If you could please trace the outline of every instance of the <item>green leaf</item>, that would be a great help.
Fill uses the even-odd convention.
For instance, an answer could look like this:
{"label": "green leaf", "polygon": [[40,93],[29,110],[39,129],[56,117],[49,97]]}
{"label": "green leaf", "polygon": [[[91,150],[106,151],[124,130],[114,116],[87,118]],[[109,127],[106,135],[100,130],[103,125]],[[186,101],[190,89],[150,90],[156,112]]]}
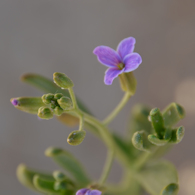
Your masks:
{"label": "green leaf", "polygon": [[167,127],[171,127],[177,123],[178,122],[185,117],[185,111],[183,107],[178,104],[174,103],[171,103],[171,104],[167,106],[163,112],[163,116],[165,125]]}
{"label": "green leaf", "polygon": [[150,113],[150,117],[152,125],[158,137],[158,138],[162,139],[164,137],[165,131],[164,122],[163,117],[159,109],[157,108],[155,108],[151,110]]}
{"label": "green leaf", "polygon": [[68,152],[59,148],[55,148],[51,147],[46,150],[45,155],[52,158],[52,159],[69,173],[69,175],[71,175],[78,184],[85,185],[89,184],[90,180],[86,174],[83,168],[77,159],[75,159],[73,155],[72,155]]}
{"label": "green leaf", "polygon": [[52,175],[43,173],[36,171],[33,170],[27,167],[23,164],[20,164],[17,169],[17,172],[16,173],[19,180],[23,185],[33,190],[38,191],[40,191],[35,188],[35,187],[33,183],[33,177],[36,175],[42,176],[41,177],[51,181],[55,181]]}
{"label": "green leaf", "polygon": [[159,139],[156,135],[152,134],[150,135],[148,135],[148,140],[153,144],[159,146],[163,146],[167,144],[169,140],[170,139]]}
{"label": "green leaf", "polygon": [[[178,177],[177,172],[175,168],[170,162],[164,161],[160,161],[158,162],[151,162],[142,169],[136,176],[137,179],[140,183],[146,190],[146,191],[152,195],[175,195],[175,190],[171,191],[169,187],[166,187],[171,184],[177,185],[178,183]],[[169,191],[170,192],[166,194],[165,191]]]}
{"label": "green leaf", "polygon": [[133,146],[137,149],[142,151],[149,152],[150,152],[150,149],[149,149],[151,145],[148,141],[147,138],[147,134],[143,129],[142,131],[138,131],[133,134],[132,141]]}
{"label": "green leaf", "polygon": [[161,195],[177,195],[179,190],[179,188],[178,184],[173,183],[171,184],[170,184],[163,189],[161,193]]}
{"label": "green leaf", "polygon": [[48,180],[44,179],[37,175],[36,174],[33,178],[33,183],[36,189],[41,192],[44,193],[50,193],[54,195],[58,195],[61,194],[60,191],[57,191],[54,189],[55,181]]}
{"label": "green leaf", "polygon": [[140,104],[138,104],[134,106],[132,110],[131,117],[129,121],[128,130],[130,134],[130,138],[131,138],[133,134],[137,131],[145,130],[146,132],[151,133],[153,132],[151,123],[149,122],[148,118],[151,108],[147,106]]}
{"label": "green leaf", "polygon": [[180,142],[183,138],[184,136],[185,128],[182,126],[179,127],[179,128],[172,130],[172,136],[170,142],[172,143],[176,143],[176,144]]}

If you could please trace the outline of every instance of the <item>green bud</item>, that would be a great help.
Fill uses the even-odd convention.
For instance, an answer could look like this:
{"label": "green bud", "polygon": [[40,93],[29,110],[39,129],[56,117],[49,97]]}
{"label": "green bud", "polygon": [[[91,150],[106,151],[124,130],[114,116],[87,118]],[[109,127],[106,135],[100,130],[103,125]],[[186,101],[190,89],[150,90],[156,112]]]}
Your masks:
{"label": "green bud", "polygon": [[168,185],[162,190],[160,195],[177,195],[179,190],[178,184],[172,183]]}
{"label": "green bud", "polygon": [[41,97],[19,97],[17,98],[13,98],[10,100],[11,102],[15,107],[16,108],[22,111],[32,114],[37,114],[38,110],[41,106],[44,106],[44,102],[43,104]]}
{"label": "green bud", "polygon": [[46,104],[50,104],[54,97],[54,94],[48,93],[50,94],[44,94],[42,97],[42,101]]}
{"label": "green bud", "polygon": [[158,137],[161,139],[164,137],[165,131],[164,122],[163,117],[159,109],[157,108],[155,108],[151,110],[150,113],[150,117],[152,125]]}
{"label": "green bud", "polygon": [[55,72],[53,75],[53,79],[56,84],[57,85],[62,88],[65,89],[66,89],[70,88],[74,86],[73,82],[64,74],[63,73]]}
{"label": "green bud", "polygon": [[75,146],[81,144],[85,137],[86,133],[84,130],[77,130],[72,132],[71,132],[68,137],[67,140],[67,142],[71,145]]}
{"label": "green bud", "polygon": [[54,171],[53,174],[53,178],[54,176],[55,180],[60,181],[64,181],[66,178],[65,174],[60,171]]}
{"label": "green bud", "polygon": [[53,118],[53,113],[51,109],[47,107],[43,107],[45,106],[41,107],[40,107],[38,111],[38,116],[43,119],[49,119]]}
{"label": "green bud", "polygon": [[63,113],[63,109],[58,106],[56,106],[53,111],[55,115],[59,116]]}
{"label": "green bud", "polygon": [[178,122],[185,117],[185,111],[183,107],[178,104],[174,103],[172,103],[167,107],[166,107],[162,114],[164,119],[165,126],[168,127],[166,126],[170,127],[174,125]]}
{"label": "green bud", "polygon": [[136,91],[137,82],[135,77],[134,76],[133,72],[129,72],[127,73],[123,73],[119,75],[120,82],[122,90],[128,92],[132,95],[134,95]]}
{"label": "green bud", "polygon": [[61,108],[65,110],[70,110],[72,107],[72,102],[70,98],[64,96],[59,99],[57,101]]}
{"label": "green bud", "polygon": [[150,152],[149,148],[151,144],[149,143],[147,139],[147,135],[145,131],[143,129],[142,131],[138,131],[133,134],[132,141],[133,146],[137,149],[143,151]]}
{"label": "green bud", "polygon": [[62,96],[63,98],[63,94],[61,93],[57,93],[54,95],[54,99],[57,100],[61,98]]}

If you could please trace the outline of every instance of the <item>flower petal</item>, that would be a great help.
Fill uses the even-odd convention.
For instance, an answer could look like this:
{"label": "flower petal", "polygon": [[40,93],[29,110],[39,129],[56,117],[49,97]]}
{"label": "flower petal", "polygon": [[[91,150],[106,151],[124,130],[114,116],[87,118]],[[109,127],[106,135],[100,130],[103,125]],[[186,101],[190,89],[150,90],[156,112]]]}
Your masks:
{"label": "flower petal", "polygon": [[120,70],[117,68],[109,68],[105,73],[104,81],[106,85],[111,85],[113,81],[117,76],[123,72],[124,72],[124,69]]}
{"label": "flower petal", "polygon": [[93,52],[93,53],[98,56],[97,57],[100,63],[101,63],[109,67],[116,67],[117,65],[117,64],[121,63],[121,59],[119,55],[116,51],[109,47],[105,46],[99,46],[95,48]]}
{"label": "flower petal", "polygon": [[88,194],[85,195],[101,195],[103,193],[101,191],[97,190],[93,190],[86,193]]}
{"label": "flower petal", "polygon": [[135,38],[131,37],[130,37],[123,39],[119,44],[117,48],[117,51],[121,58],[122,59],[124,59],[126,55],[127,55],[133,52],[134,50],[135,45],[136,41]]}
{"label": "flower petal", "polygon": [[133,71],[138,68],[138,66],[142,63],[142,59],[140,55],[137,53],[132,53],[128,55],[124,58],[125,69],[124,67],[124,72],[129,72]]}
{"label": "flower petal", "polygon": [[86,188],[84,188],[79,190],[76,192],[76,195],[85,195],[86,192],[90,190]]}

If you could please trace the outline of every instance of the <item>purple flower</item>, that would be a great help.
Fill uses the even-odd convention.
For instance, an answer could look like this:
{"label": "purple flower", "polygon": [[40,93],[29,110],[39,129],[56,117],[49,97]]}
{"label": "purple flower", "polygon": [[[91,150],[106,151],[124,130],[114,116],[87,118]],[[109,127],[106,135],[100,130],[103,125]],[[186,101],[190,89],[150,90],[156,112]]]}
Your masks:
{"label": "purple flower", "polygon": [[142,59],[140,55],[137,53],[133,52],[134,50],[135,45],[136,41],[132,36],[121,41],[118,46],[116,51],[111,48],[107,46],[99,46],[95,48],[93,52],[97,57],[99,62],[108,67],[109,67],[105,73],[104,81],[106,85],[111,85],[114,79],[120,74],[124,72],[129,72],[133,71],[138,68],[138,66],[142,63]]}
{"label": "purple flower", "polygon": [[76,195],[100,195],[103,193],[101,191],[97,190],[92,190],[85,188],[83,189],[81,189],[77,191]]}

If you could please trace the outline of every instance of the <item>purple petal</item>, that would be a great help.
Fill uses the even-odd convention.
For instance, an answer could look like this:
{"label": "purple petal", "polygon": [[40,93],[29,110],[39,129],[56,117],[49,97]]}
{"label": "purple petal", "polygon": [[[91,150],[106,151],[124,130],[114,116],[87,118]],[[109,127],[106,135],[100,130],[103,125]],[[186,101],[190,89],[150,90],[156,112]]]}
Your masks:
{"label": "purple petal", "polygon": [[17,106],[18,104],[18,100],[16,99],[12,99],[11,103],[13,104],[11,105]]}
{"label": "purple petal", "polygon": [[105,73],[104,81],[106,85],[111,85],[113,81],[117,76],[123,72],[124,72],[124,69],[120,70],[117,68],[109,68]]}
{"label": "purple petal", "polygon": [[83,189],[81,189],[76,192],[76,195],[85,195],[87,191],[91,191],[89,189],[85,188]]}
{"label": "purple petal", "polygon": [[109,67],[116,67],[120,62],[121,64],[121,59],[117,52],[111,48],[106,46],[99,46],[95,48],[93,52],[93,53],[98,56],[97,57],[100,63],[101,63]]}
{"label": "purple petal", "polygon": [[123,69],[125,69],[124,72],[129,72],[133,71],[138,68],[138,66],[142,63],[142,59],[141,56],[137,53],[132,53],[128,55],[124,58],[124,60],[125,68]]}
{"label": "purple petal", "polygon": [[130,37],[123,39],[119,44],[117,48],[117,51],[121,58],[122,59],[124,59],[126,55],[127,55],[133,52],[134,50],[135,45],[136,41],[135,38],[131,37]]}
{"label": "purple petal", "polygon": [[101,195],[103,193],[101,191],[97,190],[91,190],[93,191],[88,191],[86,195]]}

